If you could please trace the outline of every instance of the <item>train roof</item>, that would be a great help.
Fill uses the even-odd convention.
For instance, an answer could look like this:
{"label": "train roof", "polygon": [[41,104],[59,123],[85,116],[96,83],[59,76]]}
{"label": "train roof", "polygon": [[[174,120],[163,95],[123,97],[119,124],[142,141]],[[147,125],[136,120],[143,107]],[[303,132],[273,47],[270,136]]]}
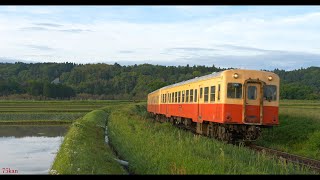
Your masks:
{"label": "train roof", "polygon": [[209,78],[211,78],[220,76],[222,72],[223,72],[225,71],[221,71],[219,72],[214,72],[210,74],[198,77],[195,77],[195,78],[180,82],[170,85],[163,87],[152,92],[149,94],[156,92],[156,91],[164,89],[173,87],[182,85],[194,82],[201,80],[211,79]]}
{"label": "train roof", "polygon": [[[210,74],[198,77],[195,77],[195,78],[180,82],[163,87],[154,91],[148,94],[151,94],[157,91],[162,90],[164,89],[178,86],[190,83],[202,80],[205,80],[220,76],[223,72],[232,71],[230,72],[235,71],[254,71],[258,72],[258,71],[262,72],[266,72],[267,71],[256,70],[240,69],[230,69],[226,70],[218,72],[214,72]],[[276,73],[268,72],[269,73],[275,74]]]}

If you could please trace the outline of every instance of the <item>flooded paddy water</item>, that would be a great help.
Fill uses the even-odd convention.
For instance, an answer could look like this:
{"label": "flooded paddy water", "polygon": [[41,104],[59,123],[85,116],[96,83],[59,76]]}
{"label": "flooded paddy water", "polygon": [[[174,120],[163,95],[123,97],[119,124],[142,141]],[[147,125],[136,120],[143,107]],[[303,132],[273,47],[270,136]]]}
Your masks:
{"label": "flooded paddy water", "polygon": [[68,129],[67,125],[62,126],[60,125],[43,125],[39,126],[35,125],[0,125],[0,175],[3,174],[48,174],[54,159],[58,151],[60,146],[63,141],[63,138]]}

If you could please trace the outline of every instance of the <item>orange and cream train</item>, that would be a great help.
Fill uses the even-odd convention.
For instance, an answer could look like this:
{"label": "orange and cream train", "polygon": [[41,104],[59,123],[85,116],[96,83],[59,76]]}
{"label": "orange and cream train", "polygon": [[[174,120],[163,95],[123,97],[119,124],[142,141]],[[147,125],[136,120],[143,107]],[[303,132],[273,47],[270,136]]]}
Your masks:
{"label": "orange and cream train", "polygon": [[278,114],[279,96],[279,85],[280,81],[279,76],[271,72],[251,70],[232,69],[214,73],[163,87],[149,94],[148,95],[148,103],[147,110],[153,117],[160,121],[167,121],[195,131],[195,132],[229,142],[240,141],[251,141],[255,140],[259,137],[262,127],[271,127],[279,124]]}

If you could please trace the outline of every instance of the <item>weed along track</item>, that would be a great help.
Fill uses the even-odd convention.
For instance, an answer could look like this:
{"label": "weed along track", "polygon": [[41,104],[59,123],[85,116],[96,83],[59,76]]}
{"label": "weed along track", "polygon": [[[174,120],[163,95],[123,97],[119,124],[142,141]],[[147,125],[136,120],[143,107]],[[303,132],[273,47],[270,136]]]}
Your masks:
{"label": "weed along track", "polygon": [[[317,172],[318,173],[320,173],[320,161],[318,160],[313,159],[300,156],[292,154],[277,150],[253,144],[253,142],[231,142],[223,141],[217,138],[211,137],[210,137],[218,140],[225,143],[232,144],[236,146],[239,146],[239,144],[243,144],[245,148],[246,147],[257,152],[263,152],[270,155],[277,157],[281,160],[284,160],[284,162],[290,162],[294,164],[296,164],[302,167],[303,166],[307,167]],[[201,134],[197,133],[195,128],[191,128],[184,125],[184,124],[167,121],[155,118],[154,122],[165,123],[170,123],[177,128],[192,132],[194,134],[200,135],[205,137],[209,137],[204,134]]]}
{"label": "weed along track", "polygon": [[249,144],[247,147],[256,151],[260,152],[264,152],[278,157],[290,162],[298,164],[302,166],[306,166],[320,173],[320,161],[304,157],[296,155],[291,154],[273,149],[260,146],[252,144]]}
{"label": "weed along track", "polygon": [[[269,156],[264,153],[259,153],[242,146],[237,146],[219,141],[211,138],[207,138],[178,128],[169,123],[160,123],[149,118],[144,105],[132,105],[128,106],[122,106],[122,108],[113,108],[108,122],[108,135],[112,143],[111,143],[118,153],[118,156],[129,162],[129,169],[136,174],[316,174],[316,172],[306,168],[302,168],[290,162],[284,163],[275,157]],[[182,124],[177,124],[177,126],[182,126]]]}

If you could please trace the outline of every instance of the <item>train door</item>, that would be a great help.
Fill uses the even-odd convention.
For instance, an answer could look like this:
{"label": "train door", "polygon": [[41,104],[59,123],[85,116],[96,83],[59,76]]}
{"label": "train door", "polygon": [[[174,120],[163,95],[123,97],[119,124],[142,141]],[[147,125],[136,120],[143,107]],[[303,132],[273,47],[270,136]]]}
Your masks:
{"label": "train door", "polygon": [[262,119],[263,115],[262,114],[263,110],[262,91],[262,83],[258,82],[247,82],[244,87],[245,89],[245,93],[244,101],[245,99],[244,108],[244,123],[249,124],[262,124]]}
{"label": "train door", "polygon": [[222,82],[220,81],[217,82],[218,84],[216,88],[217,90],[216,89],[217,93],[217,98],[216,103],[220,104],[218,105],[216,105],[215,112],[216,114],[215,115],[216,119],[222,119],[222,114],[221,116],[222,112],[222,106],[220,105],[221,103],[221,86]]}
{"label": "train door", "polygon": [[169,97],[169,93],[167,90],[166,94],[165,103],[165,110],[166,108],[165,112],[167,117],[168,117],[169,111],[169,106],[168,108],[170,100]]}
{"label": "train door", "polygon": [[202,116],[202,107],[204,102],[203,99],[203,95],[204,97],[203,92],[204,91],[202,85],[199,85],[199,94],[198,92],[199,96],[197,105],[198,103],[198,114],[197,112],[198,116],[198,122],[202,122],[203,121]]}

